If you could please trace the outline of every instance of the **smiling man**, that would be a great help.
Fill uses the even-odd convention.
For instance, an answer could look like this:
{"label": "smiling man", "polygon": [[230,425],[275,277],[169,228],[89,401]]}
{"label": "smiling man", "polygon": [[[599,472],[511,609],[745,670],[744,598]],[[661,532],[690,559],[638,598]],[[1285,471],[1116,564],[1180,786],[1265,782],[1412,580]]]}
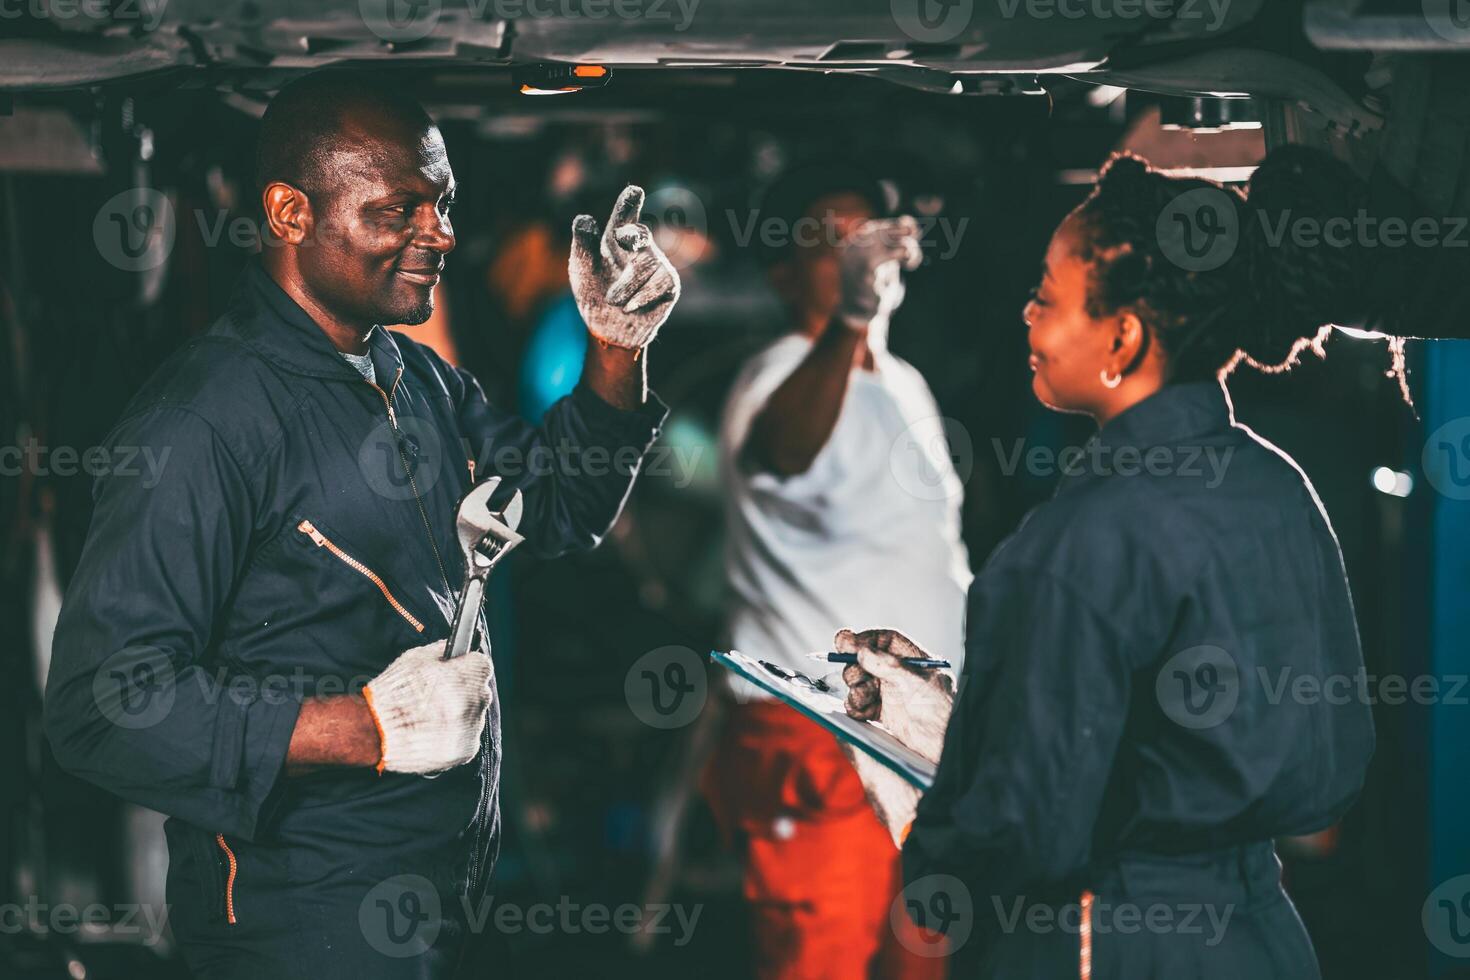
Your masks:
{"label": "smiling man", "polygon": [[[161,367],[123,414],[107,443],[170,455],[156,483],[114,473],[98,479],[90,534],[61,612],[46,695],[46,728],[60,764],[125,798],[168,814],[170,920],[190,966],[200,978],[434,978],[452,975],[498,850],[499,709],[490,658],[479,650],[450,661],[441,657],[461,576],[455,532],[455,503],[477,478],[496,475],[525,494],[521,533],[545,557],[595,546],[615,519],[666,412],[647,391],[645,349],[679,297],[678,277],[638,220],[642,191],[627,188],[604,232],[586,215],[572,223],[571,284],[591,335],[581,384],[535,428],[489,404],[475,379],[384,324],[424,322],[455,234],[448,218],[456,184],[440,134],[420,105],[356,73],[310,74],[282,91],[263,118],[257,167],[268,245],[244,274],[225,316]],[[615,462],[496,472],[491,461],[566,458],[568,454]]]}

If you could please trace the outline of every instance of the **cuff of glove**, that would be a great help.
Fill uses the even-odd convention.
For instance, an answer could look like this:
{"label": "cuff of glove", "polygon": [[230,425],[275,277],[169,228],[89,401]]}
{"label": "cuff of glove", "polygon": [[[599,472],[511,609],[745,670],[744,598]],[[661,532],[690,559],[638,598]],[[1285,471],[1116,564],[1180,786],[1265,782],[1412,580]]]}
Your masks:
{"label": "cuff of glove", "polygon": [[382,723],[374,703],[371,687],[364,687],[362,693],[375,727],[379,741],[379,758],[375,766],[376,772],[380,777],[385,770],[386,764],[386,737]]}

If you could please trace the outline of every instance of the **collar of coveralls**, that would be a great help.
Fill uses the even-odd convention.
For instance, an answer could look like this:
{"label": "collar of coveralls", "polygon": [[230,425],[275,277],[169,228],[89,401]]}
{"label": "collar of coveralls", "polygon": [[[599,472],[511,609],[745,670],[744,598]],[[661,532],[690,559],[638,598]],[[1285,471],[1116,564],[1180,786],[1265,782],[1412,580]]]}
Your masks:
{"label": "collar of coveralls", "polygon": [[[332,380],[362,383],[364,377],[342,358],[323,330],[265,271],[258,259],[251,259],[242,274],[230,303],[229,317],[242,341],[267,360],[292,373]],[[388,330],[378,325],[370,334],[369,347],[376,374],[385,387],[402,371],[403,361],[398,345]]]}

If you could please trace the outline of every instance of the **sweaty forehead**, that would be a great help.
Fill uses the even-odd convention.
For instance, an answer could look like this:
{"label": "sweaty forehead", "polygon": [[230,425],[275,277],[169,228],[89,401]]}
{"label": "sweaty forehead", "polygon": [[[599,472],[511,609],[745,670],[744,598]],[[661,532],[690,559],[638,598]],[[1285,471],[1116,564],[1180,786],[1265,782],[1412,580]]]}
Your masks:
{"label": "sweaty forehead", "polygon": [[454,181],[441,133],[437,128],[359,111],[344,114],[333,131],[325,135],[319,148],[322,176],[338,188],[362,197],[405,191],[425,194],[445,191]]}

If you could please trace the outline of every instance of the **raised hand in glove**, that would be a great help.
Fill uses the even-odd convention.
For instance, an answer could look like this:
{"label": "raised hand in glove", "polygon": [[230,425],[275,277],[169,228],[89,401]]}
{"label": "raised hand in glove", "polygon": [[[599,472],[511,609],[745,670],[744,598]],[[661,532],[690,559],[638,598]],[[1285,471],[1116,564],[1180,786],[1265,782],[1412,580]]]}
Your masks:
{"label": "raised hand in glove", "polygon": [[570,281],[576,304],[591,334],[604,345],[637,350],[648,345],[669,315],[681,292],[678,272],[655,243],[650,229],[639,222],[645,194],[641,188],[630,184],[619,196],[606,227],[601,230],[590,215],[578,215],[573,222],[573,237],[569,261]]}
{"label": "raised hand in glove", "polygon": [[840,272],[841,296],[836,314],[843,323],[853,329],[886,328],[888,319],[903,301],[905,290],[900,269],[913,270],[922,262],[918,223],[911,217],[867,221],[843,239],[837,247]]}
{"label": "raised hand in glove", "polygon": [[451,660],[442,659],[447,640],[406,650],[364,688],[363,694],[376,723],[381,742],[381,755],[377,770],[431,775],[470,762],[478,753],[492,693],[493,666],[488,656],[475,650]]}
{"label": "raised hand in glove", "polygon": [[857,654],[857,663],[844,668],[843,679],[848,687],[846,710],[854,718],[877,721],[892,734],[930,762],[938,763],[954,698],[954,684],[949,674],[932,668],[911,667],[903,663],[903,658],[928,658],[928,654],[902,634],[892,630],[878,629],[857,633],[844,629],[836,634],[833,648],[836,652]]}

